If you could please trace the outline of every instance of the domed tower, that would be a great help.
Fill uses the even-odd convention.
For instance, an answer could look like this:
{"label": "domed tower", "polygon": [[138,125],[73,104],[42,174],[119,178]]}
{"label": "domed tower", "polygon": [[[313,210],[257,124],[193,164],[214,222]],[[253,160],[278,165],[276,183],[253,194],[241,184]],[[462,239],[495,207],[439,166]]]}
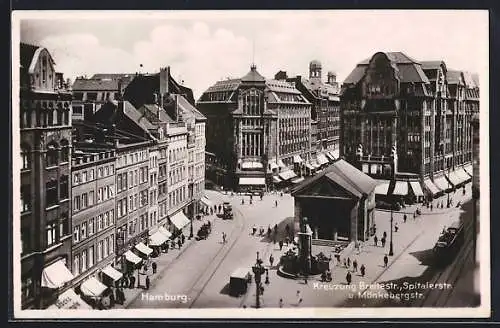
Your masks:
{"label": "domed tower", "polygon": [[309,73],[310,71],[309,78],[312,79],[317,79],[321,80],[321,76],[322,76],[321,72],[322,68],[321,64],[318,60],[314,60],[310,62],[309,67]]}

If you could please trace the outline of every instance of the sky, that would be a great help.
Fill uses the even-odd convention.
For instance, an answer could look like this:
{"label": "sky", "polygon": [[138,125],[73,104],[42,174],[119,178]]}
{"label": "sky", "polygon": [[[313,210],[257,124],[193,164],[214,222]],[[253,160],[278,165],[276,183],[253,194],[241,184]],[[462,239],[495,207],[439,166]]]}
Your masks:
{"label": "sky", "polygon": [[267,78],[273,78],[276,72],[283,69],[289,76],[300,75],[308,77],[308,63],[314,59],[322,63],[324,80],[328,71],[335,71],[339,83],[344,80],[357,63],[380,51],[400,51],[417,60],[444,60],[448,68],[482,73],[488,70],[488,11],[471,11],[461,10],[433,11],[331,10],[327,11],[261,11],[119,12],[55,12],[15,13],[14,20],[21,28],[13,30],[21,41],[46,47],[51,53],[56,63],[56,69],[72,80],[78,76],[90,76],[96,73],[113,73],[158,72],[161,67],[170,66],[173,77],[192,89],[196,98],[217,81],[229,77],[236,78],[244,76],[254,61],[259,72]]}

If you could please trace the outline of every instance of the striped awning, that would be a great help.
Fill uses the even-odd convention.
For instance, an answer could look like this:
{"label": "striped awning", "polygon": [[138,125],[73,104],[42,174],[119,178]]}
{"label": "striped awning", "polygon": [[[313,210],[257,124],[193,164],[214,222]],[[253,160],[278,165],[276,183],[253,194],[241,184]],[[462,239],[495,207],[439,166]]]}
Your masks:
{"label": "striped awning", "polygon": [[449,183],[444,176],[442,176],[434,179],[434,183],[437,187],[443,191],[445,191],[451,188],[452,187]]}
{"label": "striped awning", "polygon": [[136,249],[144,255],[147,256],[151,255],[151,254],[153,251],[153,249],[152,249],[144,244],[144,243],[141,242],[136,245],[135,244],[135,249]]}
{"label": "striped awning", "polygon": [[410,181],[410,186],[415,196],[424,196],[424,194],[420,184],[418,181]]}
{"label": "striped awning", "polygon": [[203,196],[200,200],[205,206],[212,207],[213,205],[211,201],[204,196],[204,198]]}
{"label": "striped awning", "polygon": [[81,284],[80,289],[84,295],[91,297],[100,297],[103,293],[108,287],[102,283],[94,277],[91,277],[85,281]]}
{"label": "striped awning", "polygon": [[127,261],[132,262],[130,263],[136,264],[140,263],[142,260],[141,258],[132,252],[133,251],[128,250],[128,251],[124,253],[124,255]]}
{"label": "striped awning", "polygon": [[188,224],[190,223],[190,221],[182,211],[179,211],[170,218],[170,220],[174,225],[177,229],[181,230],[182,229]]}
{"label": "striped awning", "polygon": [[470,176],[462,169],[460,168],[456,170],[455,173],[460,179],[462,182],[466,182],[470,180],[471,180],[471,176]]}
{"label": "striped awning", "polygon": [[394,189],[392,193],[394,195],[402,196],[406,196],[408,193],[408,183],[405,181],[397,181],[396,180]]}
{"label": "striped awning", "polygon": [[454,186],[456,186],[463,182],[457,175],[455,172],[456,171],[452,171],[446,175],[447,178],[450,183]]}
{"label": "striped awning", "polygon": [[424,179],[424,184],[429,192],[433,195],[434,195],[440,192],[440,191],[434,184],[430,179],[426,179],[425,181]]}
{"label": "striped awning", "polygon": [[54,263],[44,268],[42,272],[41,279],[41,286],[49,288],[54,289],[61,287],[66,283],[75,278],[66,266],[65,261],[66,260],[60,259]]}
{"label": "striped awning", "polygon": [[378,195],[387,195],[390,184],[390,181],[386,180],[376,180],[378,184],[375,188],[375,194]]}
{"label": "striped awning", "polygon": [[279,175],[280,178],[286,181],[292,178],[296,177],[296,175],[293,171],[289,170],[282,172]]}
{"label": "striped awning", "polygon": [[115,281],[117,281],[122,278],[123,274],[119,271],[110,265],[108,265],[108,266],[102,269],[102,272]]}

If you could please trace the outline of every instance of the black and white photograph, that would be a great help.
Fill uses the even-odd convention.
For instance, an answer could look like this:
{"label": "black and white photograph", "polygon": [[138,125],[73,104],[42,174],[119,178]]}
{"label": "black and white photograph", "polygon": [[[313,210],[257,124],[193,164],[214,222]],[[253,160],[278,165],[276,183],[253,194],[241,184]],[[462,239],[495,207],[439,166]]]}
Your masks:
{"label": "black and white photograph", "polygon": [[487,10],[414,10],[158,11],[18,11],[12,12],[12,175],[13,179],[12,258],[13,309],[15,318],[336,318],[479,318],[490,317],[489,108],[489,27]]}

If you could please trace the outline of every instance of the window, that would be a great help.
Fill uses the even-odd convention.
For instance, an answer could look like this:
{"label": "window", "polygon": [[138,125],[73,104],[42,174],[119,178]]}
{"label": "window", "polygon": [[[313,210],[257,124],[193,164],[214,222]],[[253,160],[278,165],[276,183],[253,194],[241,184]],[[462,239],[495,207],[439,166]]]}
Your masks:
{"label": "window", "polygon": [[109,166],[106,166],[104,170],[105,174],[105,176],[109,176],[110,172],[109,174]]}
{"label": "window", "polygon": [[80,257],[79,255],[75,255],[73,261],[73,272],[74,276],[75,276],[79,275],[80,271]]}
{"label": "window", "polygon": [[97,92],[87,92],[87,100],[90,101],[96,101],[97,99]]}
{"label": "window", "polygon": [[59,225],[59,237],[61,238],[70,234],[69,223],[69,217],[68,212],[65,212],[61,214]]}
{"label": "window", "polygon": [[100,203],[102,201],[103,197],[102,192],[103,192],[102,188],[99,188],[97,191],[97,203]]}
{"label": "window", "polygon": [[103,256],[103,242],[102,240],[98,242],[97,249],[97,262],[100,262],[102,260]]}
{"label": "window", "polygon": [[58,202],[58,185],[57,180],[51,180],[46,183],[46,207],[49,207],[57,204]]}
{"label": "window", "polygon": [[81,182],[83,183],[87,182],[87,172],[85,171],[83,172],[82,173],[81,178]]}
{"label": "window", "polygon": [[102,230],[103,228],[103,216],[101,213],[99,216],[98,214],[97,221],[97,230],[98,232]]}
{"label": "window", "polygon": [[110,237],[109,249],[109,253],[112,254],[114,253],[114,235],[113,233]]}
{"label": "window", "polygon": [[80,175],[79,173],[75,173],[74,178],[74,185],[77,185],[80,181]]}
{"label": "window", "polygon": [[60,179],[60,195],[61,199],[68,199],[69,195],[69,180],[67,175],[62,175]]}
{"label": "window", "polygon": [[88,207],[88,196],[86,193],[81,195],[81,205],[82,209],[84,209]]}
{"label": "window", "polygon": [[75,226],[73,229],[73,240],[75,243],[79,242],[80,238],[80,231],[79,226]]}
{"label": "window", "polygon": [[94,264],[94,246],[90,246],[88,250],[88,268],[91,268]]}
{"label": "window", "polygon": [[57,166],[58,164],[58,152],[57,147],[58,147],[57,143],[52,143],[47,146],[46,161],[46,166],[48,167]]}
{"label": "window", "polygon": [[98,168],[97,178],[102,178],[103,173],[102,168],[101,166],[100,168]]}
{"label": "window", "polygon": [[68,162],[69,160],[69,143],[66,139],[62,139],[64,140],[61,140],[61,162]]}
{"label": "window", "polygon": [[90,236],[94,234],[95,232],[95,220],[94,218],[90,218],[89,220],[88,227],[88,236]]}
{"label": "window", "polygon": [[26,212],[31,210],[31,200],[30,185],[24,185],[22,186],[21,187],[21,213]]}
{"label": "window", "polygon": [[106,227],[106,228],[110,226],[109,213],[110,212],[105,212],[104,215],[104,227]]}
{"label": "window", "polygon": [[103,258],[106,258],[109,254],[109,237],[106,237],[103,247],[104,248],[103,252],[104,254]]}
{"label": "window", "polygon": [[87,237],[87,222],[83,222],[81,225],[80,234],[80,239],[83,240]]}
{"label": "window", "polygon": [[22,227],[21,230],[21,236],[22,242],[21,246],[22,246],[21,254],[25,254],[31,251],[31,232],[30,227]]}
{"label": "window", "polygon": [[83,272],[87,270],[87,250],[83,250],[81,254],[81,271]]}
{"label": "window", "polygon": [[89,191],[88,198],[88,205],[90,206],[94,205],[94,201],[95,193],[94,191]]}
{"label": "window", "polygon": [[21,156],[22,168],[23,170],[30,169],[31,165],[31,150],[29,146],[25,144],[22,144],[21,147]]}
{"label": "window", "polygon": [[80,197],[79,195],[74,197],[73,211],[76,212],[80,210]]}
{"label": "window", "polygon": [[95,179],[95,170],[93,169],[92,168],[89,172],[89,179],[90,181]]}

